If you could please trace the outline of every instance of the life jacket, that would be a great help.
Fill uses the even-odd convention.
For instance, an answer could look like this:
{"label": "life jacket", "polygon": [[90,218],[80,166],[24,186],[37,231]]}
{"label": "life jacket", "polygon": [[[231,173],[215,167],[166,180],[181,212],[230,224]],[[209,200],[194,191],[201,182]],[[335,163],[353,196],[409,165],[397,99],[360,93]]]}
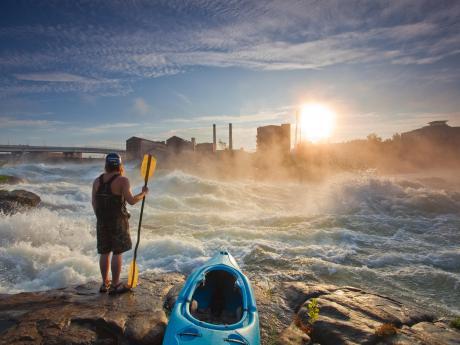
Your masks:
{"label": "life jacket", "polygon": [[116,195],[112,193],[111,184],[116,178],[120,176],[119,174],[116,174],[110,178],[107,182],[103,182],[103,174],[99,176],[99,186],[96,192],[95,197],[96,204],[95,211],[97,220],[106,223],[110,222],[114,222],[118,219],[124,217],[130,218],[126,208],[126,202],[122,195]]}

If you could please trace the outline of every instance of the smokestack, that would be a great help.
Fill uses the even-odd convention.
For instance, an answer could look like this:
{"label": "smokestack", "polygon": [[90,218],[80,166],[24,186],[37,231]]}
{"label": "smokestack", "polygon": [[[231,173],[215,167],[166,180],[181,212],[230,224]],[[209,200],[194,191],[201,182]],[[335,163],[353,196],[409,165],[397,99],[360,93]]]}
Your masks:
{"label": "smokestack", "polygon": [[232,133],[232,123],[229,123],[229,150],[232,151],[233,149]]}
{"label": "smokestack", "polygon": [[213,124],[213,152],[216,152],[216,143],[217,145],[216,138],[216,126],[217,125]]}

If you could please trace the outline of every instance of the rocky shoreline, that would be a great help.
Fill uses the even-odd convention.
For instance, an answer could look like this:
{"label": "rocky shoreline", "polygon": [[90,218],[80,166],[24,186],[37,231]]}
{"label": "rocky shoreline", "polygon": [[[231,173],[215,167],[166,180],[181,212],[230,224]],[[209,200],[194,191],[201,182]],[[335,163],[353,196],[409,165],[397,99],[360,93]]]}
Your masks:
{"label": "rocky shoreline", "polygon": [[[449,322],[421,309],[403,304],[390,298],[351,287],[341,287],[330,285],[305,283],[300,281],[280,281],[266,284],[263,279],[252,278],[259,311],[262,341],[263,345],[281,344],[286,345],[320,344],[325,345],[348,344],[420,344],[447,345],[460,344],[460,331],[449,326]],[[172,307],[185,279],[183,275],[175,273],[143,275],[139,286],[132,293],[116,296],[98,293],[98,282],[92,282],[79,286],[53,290],[0,296],[0,344],[122,344],[161,344],[164,331],[168,321],[167,316]],[[308,304],[315,297],[320,311],[312,327],[308,322]]]}

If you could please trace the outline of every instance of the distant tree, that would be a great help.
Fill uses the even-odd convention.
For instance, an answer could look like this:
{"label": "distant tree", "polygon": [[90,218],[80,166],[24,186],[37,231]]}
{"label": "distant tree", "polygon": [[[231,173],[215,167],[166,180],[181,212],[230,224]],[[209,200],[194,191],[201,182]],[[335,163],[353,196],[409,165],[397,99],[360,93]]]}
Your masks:
{"label": "distant tree", "polygon": [[401,135],[399,133],[395,133],[394,135],[393,133],[392,140],[394,142],[400,142],[401,140]]}
{"label": "distant tree", "polygon": [[374,143],[380,143],[382,142],[382,138],[377,135],[378,134],[372,133],[368,135],[367,138],[368,141]]}

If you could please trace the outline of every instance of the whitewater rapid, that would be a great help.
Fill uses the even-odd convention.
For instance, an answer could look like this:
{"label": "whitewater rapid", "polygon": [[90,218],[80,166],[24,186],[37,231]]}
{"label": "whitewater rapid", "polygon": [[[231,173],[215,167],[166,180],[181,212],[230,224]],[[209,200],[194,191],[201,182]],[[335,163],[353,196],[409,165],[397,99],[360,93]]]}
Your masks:
{"label": "whitewater rapid", "polygon": [[[431,185],[420,180],[400,176],[382,177],[371,173],[338,175],[320,183],[295,183],[248,181],[225,182],[202,178],[178,171],[168,172],[159,171],[150,184],[150,193],[146,202],[138,261],[141,271],[179,271],[187,274],[221,248],[228,248],[247,272],[261,272],[268,277],[275,275],[343,285],[353,285],[426,306],[436,311],[452,314],[460,312],[460,193],[454,188]],[[90,204],[91,184],[101,171],[101,164],[41,164],[6,165],[0,168],[0,173],[24,178],[26,182],[13,186],[2,186],[7,189],[25,189],[37,194],[43,199],[40,208],[8,216],[0,214],[0,294],[56,288],[100,278],[96,250],[95,218]],[[135,242],[140,205],[129,208],[132,215],[130,222],[133,242]],[[139,191],[142,181],[136,170],[128,166],[127,173],[135,192]],[[126,254],[125,262],[130,262],[132,251]]]}

